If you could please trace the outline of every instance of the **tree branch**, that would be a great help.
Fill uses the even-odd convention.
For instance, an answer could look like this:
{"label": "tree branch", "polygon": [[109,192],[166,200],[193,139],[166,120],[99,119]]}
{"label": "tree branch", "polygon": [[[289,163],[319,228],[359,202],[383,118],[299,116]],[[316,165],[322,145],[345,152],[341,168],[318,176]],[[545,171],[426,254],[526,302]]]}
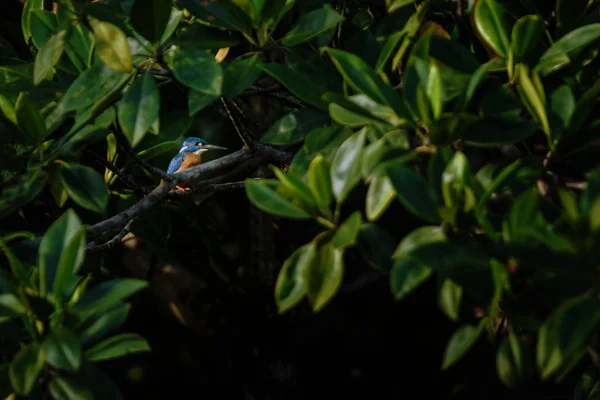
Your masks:
{"label": "tree branch", "polygon": [[121,242],[125,236],[129,233],[133,224],[137,218],[137,217],[129,221],[121,231],[117,235],[107,242],[99,245],[95,245],[91,244],[87,246],[86,251],[92,253],[98,252],[111,249]]}
{"label": "tree branch", "polygon": [[169,196],[169,192],[177,185],[184,182],[191,183],[199,180],[204,174],[236,166],[255,157],[263,157],[267,160],[271,160],[281,162],[288,162],[291,158],[293,154],[280,150],[269,147],[256,141],[253,154],[246,147],[217,159],[207,162],[172,175],[169,181],[164,180],[146,196],[137,203],[125,210],[105,220],[88,227],[85,234],[90,238],[94,238],[117,231],[127,224],[132,219],[139,216]]}
{"label": "tree branch", "polygon": [[226,111],[227,115],[232,123],[238,135],[241,139],[245,146],[252,150],[253,150],[254,138],[249,135],[246,130],[242,128],[238,125],[238,121],[236,119],[233,115],[228,105],[226,100],[221,96],[221,101]]}
{"label": "tree branch", "polygon": [[128,153],[132,158],[144,168],[149,171],[154,175],[166,181],[172,181],[173,179],[172,175],[167,174],[166,172],[160,169],[153,166],[144,160],[140,157],[131,149],[126,148],[120,143],[118,143],[119,148],[124,151]]}

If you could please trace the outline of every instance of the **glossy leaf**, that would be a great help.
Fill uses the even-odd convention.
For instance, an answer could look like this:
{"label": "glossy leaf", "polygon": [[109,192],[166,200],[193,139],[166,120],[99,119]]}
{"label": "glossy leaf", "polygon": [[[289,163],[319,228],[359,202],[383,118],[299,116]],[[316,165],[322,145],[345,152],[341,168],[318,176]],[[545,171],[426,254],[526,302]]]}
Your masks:
{"label": "glossy leaf", "polygon": [[67,30],[62,30],[51,36],[49,40],[41,47],[34,61],[33,78],[34,85],[39,85],[44,80],[52,76],[54,67],[60,59],[63,53],[65,45],[65,38],[67,34]]}
{"label": "glossy leaf", "polygon": [[129,333],[122,334],[116,335],[97,344],[85,351],[84,355],[87,360],[95,362],[113,359],[136,353],[152,351],[148,343],[144,338],[137,334]]}
{"label": "glossy leaf", "polygon": [[116,26],[108,22],[92,19],[90,23],[93,29],[96,51],[101,60],[109,67],[116,71],[127,73],[131,72],[133,65],[132,56],[126,35]]}
{"label": "glossy leaf", "polygon": [[308,172],[308,181],[309,187],[319,208],[322,210],[328,210],[329,207],[333,198],[333,194],[331,186],[330,166],[322,154],[318,154],[310,164]]}
{"label": "glossy leaf", "polygon": [[437,223],[440,222],[435,198],[429,187],[427,181],[420,175],[402,164],[397,163],[389,165],[386,169],[388,175],[396,192],[397,197],[407,210],[426,221]]}
{"label": "glossy leaf", "polygon": [[339,14],[328,4],[324,4],[321,8],[316,9],[302,15],[300,17],[296,23],[286,34],[280,41],[282,45],[291,47],[308,41],[327,31],[341,22],[344,18]]}
{"label": "glossy leaf", "polygon": [[313,130],[323,126],[327,123],[329,119],[327,115],[317,111],[309,109],[302,109],[297,111],[291,112],[285,115],[274,123],[265,133],[261,138],[261,142],[266,144],[277,145],[295,144],[300,142]]}
{"label": "glossy leaf", "polygon": [[145,136],[152,124],[158,118],[160,103],[160,97],[158,88],[151,73],[146,71],[140,78],[133,81],[125,93],[121,101],[119,102],[117,114],[119,123],[124,134],[129,141],[132,147],[136,147]]}
{"label": "glossy leaf", "polygon": [[278,81],[296,97],[305,102],[322,110],[326,110],[326,105],[321,99],[322,91],[315,88],[309,76],[308,76],[303,73],[293,69],[287,65],[272,63],[262,64],[261,68],[269,75]]}
{"label": "glossy leaf", "polygon": [[259,77],[262,72],[258,55],[254,55],[247,58],[239,58],[235,60],[224,69],[224,80],[222,92],[224,97],[232,97],[241,93],[253,85]]}
{"label": "glossy leaf", "polygon": [[367,219],[372,222],[378,220],[392,203],[396,195],[394,187],[388,176],[375,176],[369,185],[366,197],[366,205],[365,210]]}
{"label": "glossy leaf", "polygon": [[305,210],[312,210],[315,205],[316,207],[316,201],[308,185],[298,178],[292,174],[286,173],[273,165],[272,169],[276,177],[278,178],[282,185],[286,187],[293,195],[299,199],[305,207]]}
{"label": "glossy leaf", "polygon": [[254,206],[266,212],[283,217],[295,219],[305,219],[310,218],[310,215],[304,210],[298,207],[277,193],[269,182],[260,181],[249,179],[246,182],[246,194]]}
{"label": "glossy leaf", "polygon": [[600,23],[595,23],[582,26],[568,33],[552,44],[552,46],[542,54],[535,69],[544,75],[558,70],[571,63],[571,58],[577,55],[591,44],[596,43],[600,40]]}
{"label": "glossy leaf", "polygon": [[220,96],[222,92],[223,82],[223,72],[222,67],[218,64],[213,55],[203,50],[189,51],[183,51],[179,49],[174,52],[172,57],[168,59],[169,65],[178,81],[195,90],[208,95]]}
{"label": "glossy leaf", "polygon": [[510,47],[510,35],[512,27],[512,18],[504,6],[498,0],[481,0],[474,6],[474,16],[475,26],[485,42],[488,45],[498,54],[503,57],[507,57]]}
{"label": "glossy leaf", "polygon": [[351,247],[356,244],[362,222],[362,215],[359,211],[355,211],[341,224],[335,233],[330,243],[335,247],[341,249]]}
{"label": "glossy leaf", "polygon": [[123,303],[118,305],[114,308],[104,312],[91,321],[89,321],[85,329],[81,333],[81,339],[82,345],[87,347],[89,344],[94,343],[108,334],[113,333],[124,323],[131,309],[131,304]]}
{"label": "glossy leaf", "polygon": [[551,131],[547,114],[545,92],[538,75],[533,70],[532,74],[524,65],[519,65],[519,87],[522,91],[525,100],[541,124],[544,131],[547,135],[551,135]]}
{"label": "glossy leaf", "polygon": [[442,366],[442,370],[448,369],[466,355],[466,354],[478,340],[483,330],[484,325],[480,322],[477,326],[469,325],[463,325],[453,334],[448,343],[445,351]]}
{"label": "glossy leaf", "polygon": [[42,10],[44,7],[44,0],[27,0],[24,4],[22,11],[21,18],[21,28],[25,42],[28,43],[31,36],[31,31],[32,27],[31,22],[31,16],[34,10]]}
{"label": "glossy leaf", "polygon": [[463,288],[452,281],[453,280],[445,279],[441,287],[438,300],[440,308],[444,314],[454,322],[458,322],[460,308],[463,292]]}
{"label": "glossy leaf", "polygon": [[425,266],[409,257],[404,257],[396,260],[393,265],[390,274],[390,287],[395,299],[400,300],[413,292],[431,276],[433,272],[431,268]]}
{"label": "glossy leaf", "polygon": [[333,193],[338,203],[342,203],[346,198],[351,190],[356,186],[360,180],[360,165],[361,155],[366,138],[366,130],[362,129],[344,141],[344,142],[337,151],[333,159],[331,167],[331,180]]}
{"label": "glossy leaf", "polygon": [[29,95],[21,91],[17,100],[15,107],[16,116],[19,127],[27,136],[27,139],[32,143],[39,143],[45,135],[46,131],[46,126],[41,114],[36,106],[30,99]]}
{"label": "glossy leaf", "polygon": [[92,400],[94,399],[93,395],[89,389],[85,387],[80,383],[68,377],[59,375],[52,378],[48,385],[51,394],[54,399],[69,400]]}
{"label": "glossy leaf", "polygon": [[499,378],[508,387],[513,388],[526,379],[532,377],[535,371],[533,361],[533,353],[531,348],[523,342],[511,331],[508,336],[504,338],[499,347],[496,360],[496,366]]}
{"label": "glossy leaf", "polygon": [[304,297],[306,293],[306,287],[305,272],[312,262],[314,262],[316,254],[316,245],[313,241],[295,250],[285,261],[279,273],[275,286],[275,300],[279,314],[283,314],[298,304]]}
{"label": "glossy leaf", "polygon": [[99,313],[110,309],[125,299],[137,293],[148,286],[148,282],[142,280],[130,278],[122,278],[120,279],[110,280],[99,283],[92,287],[87,289],[75,303],[72,307],[73,311],[84,316],[88,316],[93,313]]}
{"label": "glossy leaf", "polygon": [[305,278],[307,286],[307,296],[312,306],[313,311],[317,312],[323,309],[333,298],[341,286],[344,272],[344,267],[343,258],[344,250],[335,248],[332,244],[328,243],[318,248],[315,259],[305,271]]}
{"label": "glossy leaf", "polygon": [[535,50],[545,31],[545,24],[543,18],[538,15],[530,15],[520,18],[515,24],[512,31],[512,50],[515,64],[526,60],[528,55]]}
{"label": "glossy leaf", "polygon": [[78,337],[68,329],[63,327],[54,327],[45,338],[42,346],[45,354],[46,361],[51,365],[62,370],[72,372],[79,370],[82,358],[81,357],[82,352],[81,347],[81,343]]}
{"label": "glossy leaf", "polygon": [[165,31],[171,15],[172,0],[135,0],[132,8],[130,12],[130,21],[133,28],[145,38],[152,43],[158,42]]}
{"label": "glossy leaf", "polygon": [[42,296],[51,291],[59,298],[67,294],[75,280],[75,276],[84,261],[84,250],[86,243],[85,235],[81,221],[74,211],[69,209],[51,225],[44,235],[40,243],[39,252],[40,264],[39,268],[40,282],[40,292]]}
{"label": "glossy leaf", "polygon": [[59,166],[58,171],[59,177],[70,198],[79,205],[86,209],[98,213],[104,213],[108,203],[109,193],[103,178],[97,171],[87,166],[75,164],[64,163]]}
{"label": "glossy leaf", "polygon": [[33,341],[22,347],[14,356],[10,364],[9,375],[12,386],[16,394],[25,396],[31,393],[44,366],[44,354],[37,342]]}

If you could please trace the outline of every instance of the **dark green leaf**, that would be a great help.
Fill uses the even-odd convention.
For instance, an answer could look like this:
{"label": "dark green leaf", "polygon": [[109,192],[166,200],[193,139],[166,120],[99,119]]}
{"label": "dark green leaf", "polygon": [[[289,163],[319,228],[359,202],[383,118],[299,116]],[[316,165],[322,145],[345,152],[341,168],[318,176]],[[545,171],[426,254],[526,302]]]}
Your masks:
{"label": "dark green leaf", "polygon": [[404,165],[397,163],[392,163],[386,168],[387,172],[396,192],[397,197],[404,206],[413,214],[427,221],[439,224],[440,220],[436,203],[436,199],[427,182],[423,177]]}
{"label": "dark green leaf", "polygon": [[469,123],[465,128],[465,132],[462,136],[463,140],[470,145],[481,147],[498,147],[519,142],[533,135],[537,129],[537,125],[530,120],[514,117],[492,116],[488,116],[476,120]]}
{"label": "dark green leaf", "polygon": [[109,193],[105,182],[102,176],[96,171],[90,167],[82,165],[66,163],[59,164],[58,172],[59,177],[64,187],[72,200],[85,209],[98,213],[104,213],[108,203]]}
{"label": "dark green leaf", "polygon": [[204,109],[220,97],[212,94],[208,94],[198,91],[192,89],[189,93],[188,102],[188,115],[191,116]]}
{"label": "dark green leaf", "polygon": [[22,11],[21,18],[21,28],[25,42],[28,43],[31,36],[31,32],[32,28],[31,23],[31,15],[34,10],[42,10],[44,7],[44,0],[27,0],[24,4]]}
{"label": "dark green leaf", "polygon": [[279,273],[275,287],[275,300],[279,314],[283,314],[298,304],[304,297],[306,293],[305,271],[315,259],[316,253],[316,245],[313,241],[295,250],[285,261]]}
{"label": "dark green leaf", "polygon": [[538,15],[528,15],[518,20],[515,24],[512,31],[512,46],[514,61],[514,63],[519,63],[527,59],[527,56],[533,52],[541,39],[545,31],[545,23],[543,18]]}
{"label": "dark green leaf", "polygon": [[10,293],[0,294],[0,318],[7,316],[12,316],[16,315],[23,314],[28,310],[23,304],[14,294]]}
{"label": "dark green leaf", "polygon": [[430,277],[433,272],[431,268],[424,266],[416,260],[413,260],[409,257],[403,257],[394,261],[390,274],[390,287],[396,300],[400,300],[415,290]]}
{"label": "dark green leaf", "polygon": [[236,46],[240,43],[238,37],[234,36],[229,32],[224,31],[212,28],[199,24],[194,24],[184,29],[182,27],[182,33],[179,34],[172,40],[186,51],[201,49],[217,49]]}
{"label": "dark green leaf", "polygon": [[295,96],[301,100],[322,110],[326,110],[327,104],[321,100],[322,91],[315,87],[314,86],[311,77],[297,70],[292,69],[290,66],[276,63],[267,63],[260,66],[265,72],[278,81]]}
{"label": "dark green leaf", "polygon": [[85,358],[89,361],[97,362],[122,357],[131,354],[150,351],[152,351],[148,343],[144,338],[137,334],[129,333],[120,334],[107,339],[97,344],[91,348],[85,351]]}
{"label": "dark green leaf", "polygon": [[355,211],[342,223],[335,233],[330,243],[336,248],[341,249],[354,246],[356,244],[358,236],[362,222],[362,216],[360,211]]}
{"label": "dark green leaf", "polygon": [[366,130],[362,129],[344,141],[336,153],[331,166],[331,180],[333,193],[339,204],[345,200],[349,193],[360,180],[360,165],[361,155],[366,138]]}
{"label": "dark green leaf", "polygon": [[158,42],[165,31],[171,15],[172,0],[135,0],[130,13],[130,20],[132,27],[146,39],[153,43]]}
{"label": "dark green leaf", "polygon": [[474,6],[474,16],[475,26],[486,43],[497,53],[503,57],[507,57],[509,52],[510,44],[510,36],[514,20],[504,6],[498,0],[481,0]]}
{"label": "dark green leaf", "polygon": [[211,25],[246,33],[249,33],[251,29],[251,20],[243,10],[231,0],[215,0],[203,6],[202,2],[195,0],[176,0],[180,7],[189,10],[191,14]]}
{"label": "dark green leaf", "polygon": [[124,323],[131,309],[131,305],[126,303],[121,303],[114,308],[104,312],[93,319],[87,322],[86,327],[81,333],[81,342],[84,347],[94,343],[108,334],[113,333]]}
{"label": "dark green leaf", "polygon": [[222,92],[224,97],[228,97],[230,98],[241,93],[245,90],[253,85],[259,77],[262,72],[260,65],[261,62],[257,54],[247,58],[239,58],[235,60],[225,68],[223,88]]}
{"label": "dark green leaf", "polygon": [[17,100],[15,107],[16,116],[18,124],[21,129],[27,136],[30,143],[39,143],[45,135],[46,129],[44,120],[36,105],[30,100],[30,95],[24,92],[21,92]]}
{"label": "dark green leaf", "polygon": [[133,65],[132,56],[126,36],[121,29],[111,23],[92,19],[90,23],[93,29],[96,49],[95,50],[99,57],[107,66],[116,71],[127,73],[131,72]]}
{"label": "dark green leaf", "polygon": [[570,32],[552,44],[550,48],[543,53],[535,69],[544,75],[558,70],[571,62],[571,58],[576,56],[590,45],[595,44],[600,40],[600,23],[595,23],[580,27]]}
{"label": "dark green leaf", "polygon": [[381,270],[388,271],[391,266],[391,257],[394,251],[395,243],[391,235],[385,230],[378,225],[373,223],[363,223],[360,229],[358,241],[359,243],[359,248],[365,261],[372,267]]}
{"label": "dark green leaf", "polygon": [[533,353],[530,347],[524,343],[511,331],[508,337],[505,337],[498,349],[496,361],[496,366],[499,378],[507,387],[514,388],[523,380],[532,376],[535,371],[533,361]]}
{"label": "dark green leaf", "polygon": [[558,37],[562,36],[578,26],[579,22],[583,19],[585,13],[588,6],[589,1],[585,0],[557,0],[556,5],[556,29]]}
{"label": "dark green leaf", "polygon": [[185,51],[179,49],[174,52],[173,56],[167,60],[177,80],[191,88],[205,94],[217,96],[221,96],[223,84],[223,72],[222,67],[218,64],[213,55],[203,50]]}
{"label": "dark green leaf", "polygon": [[453,335],[447,345],[444,355],[442,370],[445,370],[449,368],[462,358],[463,358],[479,338],[484,326],[481,321],[478,326],[466,325],[461,326]]}
{"label": "dark green leaf", "polygon": [[261,142],[268,144],[274,145],[295,144],[301,142],[306,136],[310,132],[326,124],[329,120],[327,115],[317,111],[309,109],[302,109],[287,114],[274,123],[261,138]]}
{"label": "dark green leaf", "polygon": [[283,217],[295,219],[305,219],[310,218],[310,215],[304,210],[278,194],[271,185],[274,182],[264,181],[260,181],[252,179],[248,179],[246,182],[246,194],[253,205],[262,210],[271,214]]}
{"label": "dark green leaf", "polygon": [[324,4],[322,7],[301,15],[299,19],[296,23],[286,34],[281,40],[281,44],[292,47],[310,40],[329,30],[330,28],[334,27],[344,19],[341,15],[336,12],[329,4]]}
{"label": "dark green leaf", "polygon": [[63,296],[68,296],[73,289],[72,285],[78,271],[84,260],[84,249],[86,242],[84,229],[80,220],[73,210],[69,209],[51,225],[42,238],[39,249],[40,267],[40,292],[43,297],[48,292],[52,291],[58,300]]}
{"label": "dark green leaf", "polygon": [[48,387],[52,396],[56,400],[94,400],[93,395],[88,388],[84,387],[81,383],[77,382],[66,376],[55,376],[49,383]]}
{"label": "dark green leaf", "polygon": [[308,180],[309,186],[317,204],[321,210],[328,210],[332,200],[333,196],[331,185],[330,166],[323,156],[322,154],[318,154],[310,164],[308,172]]}
{"label": "dark green leaf", "polygon": [[12,386],[16,394],[26,396],[32,391],[43,368],[44,364],[44,354],[38,342],[33,341],[22,347],[14,356],[10,365],[9,374]]}
{"label": "dark green leaf", "polygon": [[73,311],[87,316],[94,313],[101,313],[113,307],[118,304],[123,300],[135,294],[148,286],[147,282],[142,280],[130,278],[121,278],[102,282],[86,290],[76,303],[72,307]]}
{"label": "dark green leaf", "polygon": [[30,18],[31,37],[34,45],[39,49],[43,46],[57,29],[57,22],[56,15],[52,12],[40,9],[31,11]]}
{"label": "dark green leaf", "polygon": [[293,195],[301,201],[304,206],[304,209],[312,211],[316,205],[316,201],[308,185],[301,180],[296,177],[292,174],[286,173],[280,169],[272,165],[272,169],[282,185],[286,187]]}
{"label": "dark green leaf", "polygon": [[115,88],[119,88],[125,82],[129,80],[129,75],[114,70],[101,64],[96,64],[94,67],[87,69],[78,76],[69,87],[62,99],[62,105],[65,111],[77,110],[85,109],[92,106],[104,97],[111,93]]}
{"label": "dark green leaf", "polygon": [[365,211],[368,220],[372,222],[378,220],[391,204],[396,196],[396,192],[392,183],[388,176],[375,176],[370,182],[366,197]]}
{"label": "dark green leaf", "polygon": [[79,370],[81,363],[81,343],[78,337],[72,332],[66,328],[62,327],[54,327],[45,338],[42,347],[44,351],[47,362],[51,365],[62,370],[72,372]]}
{"label": "dark green leaf", "polygon": [[343,258],[344,250],[335,248],[330,242],[318,248],[314,261],[305,270],[305,276],[307,296],[312,306],[314,312],[317,312],[324,308],[333,298],[341,286],[344,272],[344,267]]}
{"label": "dark green leaf", "polygon": [[154,78],[150,72],[145,72],[143,76],[133,81],[124,95],[118,106],[118,120],[124,134],[129,141],[132,147],[136,147],[144,137],[151,126],[158,116],[160,104],[160,95],[156,84]]}

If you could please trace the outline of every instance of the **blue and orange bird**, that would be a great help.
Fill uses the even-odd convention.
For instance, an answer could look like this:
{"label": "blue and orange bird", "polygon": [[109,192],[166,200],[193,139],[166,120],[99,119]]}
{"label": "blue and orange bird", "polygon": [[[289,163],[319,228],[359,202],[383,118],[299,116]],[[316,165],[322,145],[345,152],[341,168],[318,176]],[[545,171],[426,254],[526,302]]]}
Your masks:
{"label": "blue and orange bird", "polygon": [[[174,156],[169,165],[167,170],[167,174],[172,174],[177,173],[202,163],[202,153],[211,150],[227,150],[227,148],[209,144],[204,139],[196,137],[189,137],[183,142],[178,154]],[[185,191],[185,187],[181,185],[177,185],[176,190]]]}

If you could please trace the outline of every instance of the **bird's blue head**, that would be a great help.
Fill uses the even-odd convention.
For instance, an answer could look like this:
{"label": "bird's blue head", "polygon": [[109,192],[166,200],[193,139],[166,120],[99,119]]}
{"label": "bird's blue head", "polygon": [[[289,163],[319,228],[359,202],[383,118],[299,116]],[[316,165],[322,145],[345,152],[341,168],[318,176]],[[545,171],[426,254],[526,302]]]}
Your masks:
{"label": "bird's blue head", "polygon": [[190,152],[198,155],[206,151],[211,150],[228,150],[224,147],[208,144],[206,140],[196,137],[190,137],[185,139],[180,149],[179,153],[186,153]]}

